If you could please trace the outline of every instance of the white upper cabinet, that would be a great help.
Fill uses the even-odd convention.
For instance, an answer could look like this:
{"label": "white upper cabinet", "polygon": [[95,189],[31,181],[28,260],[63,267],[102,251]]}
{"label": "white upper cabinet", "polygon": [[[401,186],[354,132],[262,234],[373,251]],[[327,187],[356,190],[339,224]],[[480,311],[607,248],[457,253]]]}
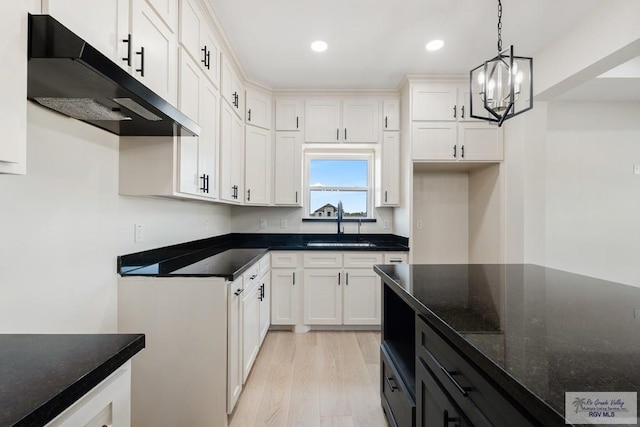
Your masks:
{"label": "white upper cabinet", "polygon": [[244,107],[244,96],[242,95],[244,92],[242,83],[235,69],[229,59],[223,53],[222,58],[221,85],[221,95],[232,108],[232,110],[236,113],[238,117],[243,117]]}
{"label": "white upper cabinet", "polygon": [[126,46],[121,39],[126,39],[129,32],[128,20],[129,12],[129,0],[112,1],[101,1],[95,2],[71,0],[42,0],[42,13],[50,15],[83,39],[110,59],[124,68],[129,67],[119,58],[126,55]]}
{"label": "white upper cabinet", "polygon": [[[158,16],[163,20],[166,25],[173,33],[177,34],[178,30],[178,0],[146,0],[146,2],[152,6]],[[132,0],[135,1],[140,1],[138,0]]]}
{"label": "white upper cabinet", "polygon": [[220,46],[212,28],[207,21],[196,0],[180,0],[180,42],[182,46],[198,63],[200,67],[215,86],[219,88],[220,82]]}
{"label": "white upper cabinet", "polygon": [[246,89],[246,97],[245,104],[246,106],[245,123],[248,124],[266,129],[271,129],[271,109],[272,99],[270,94],[263,91],[252,89]]}
{"label": "white upper cabinet", "polygon": [[271,200],[271,135],[270,131],[252,126],[246,126],[245,151],[245,193],[244,202],[248,205],[271,205]]}
{"label": "white upper cabinet", "polygon": [[273,172],[274,176],[274,204],[277,205],[301,206],[302,194],[302,138],[299,132],[276,132],[275,141],[275,147],[274,151],[275,155]]}
{"label": "white upper cabinet", "polygon": [[305,142],[341,142],[340,134],[341,122],[341,101],[334,99],[309,99],[305,101]]}
{"label": "white upper cabinet", "polygon": [[300,131],[303,125],[302,121],[303,117],[303,100],[297,99],[277,98],[275,102],[275,131]]}
{"label": "white upper cabinet", "polygon": [[21,174],[26,174],[27,112],[27,10],[26,2],[19,1],[3,3],[3,11],[0,21],[2,28],[2,43],[0,43],[0,51],[5,62],[3,66],[2,77],[0,81],[0,90],[3,100],[0,118],[3,130],[3,135],[0,139],[0,173]]}
{"label": "white upper cabinet", "polygon": [[399,132],[384,132],[379,157],[376,161],[376,206],[380,207],[391,206],[399,206],[400,202],[400,143]]}
{"label": "white upper cabinet", "polygon": [[239,204],[243,202],[244,198],[244,125],[240,118],[236,115],[231,106],[224,102],[221,103],[220,136],[220,159],[219,164],[220,180],[219,193],[220,199],[225,201]]}
{"label": "white upper cabinet", "polygon": [[379,142],[380,138],[380,125],[379,104],[379,100],[361,99],[351,99],[343,101],[343,110],[342,114],[343,120],[342,124],[344,129],[344,142],[365,143],[367,142],[372,143]]}
{"label": "white upper cabinet", "polygon": [[[164,99],[173,104],[177,105],[177,65],[178,59],[177,36],[157,14],[145,0],[132,0],[131,15],[131,60],[132,72],[138,79]],[[158,2],[165,6],[165,0]]]}
{"label": "white upper cabinet", "polygon": [[383,102],[383,131],[398,131],[400,126],[400,103],[398,99],[384,99]]}
{"label": "white upper cabinet", "polygon": [[380,124],[379,101],[366,98],[360,99],[355,98],[346,100],[334,99],[308,99],[305,103],[305,142],[313,142],[378,143],[380,138]]}
{"label": "white upper cabinet", "polygon": [[457,90],[457,85],[454,84],[439,83],[417,84],[413,86],[411,91],[412,101],[412,121],[457,121],[458,109],[457,103],[458,99]]}

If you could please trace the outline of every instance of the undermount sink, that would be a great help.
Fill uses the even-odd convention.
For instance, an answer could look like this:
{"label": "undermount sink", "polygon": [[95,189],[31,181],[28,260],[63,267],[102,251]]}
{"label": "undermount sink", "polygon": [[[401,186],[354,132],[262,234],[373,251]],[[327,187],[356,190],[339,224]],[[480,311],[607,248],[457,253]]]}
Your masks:
{"label": "undermount sink", "polygon": [[307,242],[306,246],[311,247],[373,247],[377,246],[373,243],[367,242]]}

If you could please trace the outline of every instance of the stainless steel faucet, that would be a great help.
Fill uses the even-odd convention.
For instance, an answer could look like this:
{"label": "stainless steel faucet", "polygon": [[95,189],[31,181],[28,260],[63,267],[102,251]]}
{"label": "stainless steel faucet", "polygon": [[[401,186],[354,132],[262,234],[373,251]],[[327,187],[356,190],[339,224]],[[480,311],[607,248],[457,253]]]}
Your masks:
{"label": "stainless steel faucet", "polygon": [[343,233],[341,230],[341,223],[343,220],[344,211],[343,210],[343,206],[341,201],[338,202],[337,213],[337,237],[340,238],[340,237]]}

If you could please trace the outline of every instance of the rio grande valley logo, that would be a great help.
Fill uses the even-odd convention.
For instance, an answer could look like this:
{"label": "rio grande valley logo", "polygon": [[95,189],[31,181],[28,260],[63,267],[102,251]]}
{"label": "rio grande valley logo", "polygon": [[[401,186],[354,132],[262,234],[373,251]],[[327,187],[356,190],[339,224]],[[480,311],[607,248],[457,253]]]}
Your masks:
{"label": "rio grande valley logo", "polygon": [[580,424],[637,424],[637,392],[567,392],[565,395],[565,417],[567,423]]}

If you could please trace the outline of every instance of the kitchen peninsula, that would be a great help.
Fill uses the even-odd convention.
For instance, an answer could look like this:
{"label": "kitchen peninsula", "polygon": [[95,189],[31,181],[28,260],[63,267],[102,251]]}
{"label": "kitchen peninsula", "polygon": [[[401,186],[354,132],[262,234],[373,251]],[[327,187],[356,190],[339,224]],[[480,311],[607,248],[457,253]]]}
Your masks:
{"label": "kitchen peninsula", "polygon": [[565,426],[565,392],[637,392],[640,388],[640,289],[580,275],[529,264],[486,265],[480,264],[440,265],[410,265],[374,266],[384,283],[381,360],[381,399],[386,415],[399,426],[427,425],[435,419],[456,421],[457,425],[536,426]]}

